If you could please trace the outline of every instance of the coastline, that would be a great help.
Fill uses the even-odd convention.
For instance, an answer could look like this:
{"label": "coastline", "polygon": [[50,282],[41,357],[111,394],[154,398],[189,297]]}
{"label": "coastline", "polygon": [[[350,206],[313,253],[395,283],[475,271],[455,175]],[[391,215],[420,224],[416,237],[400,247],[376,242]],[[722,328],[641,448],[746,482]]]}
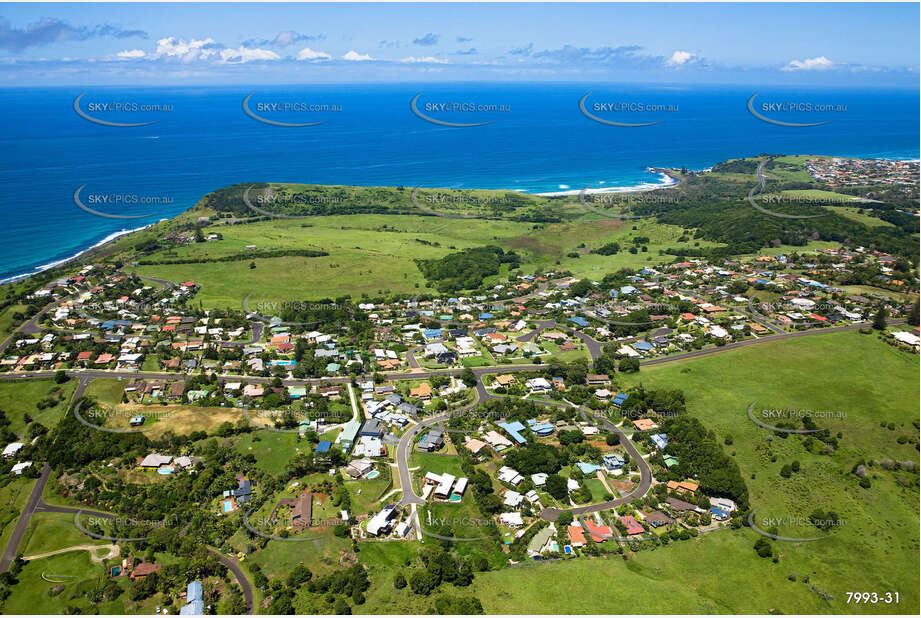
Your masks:
{"label": "coastline", "polygon": [[69,257],[59,259],[37,267],[33,271],[11,276],[0,280],[0,285],[3,285],[16,282],[52,269],[77,259],[97,249],[101,248],[119,238],[147,228],[154,223],[128,230],[123,230],[109,234],[105,238]]}
{"label": "coastline", "polygon": [[672,187],[680,184],[680,180],[669,175],[660,168],[647,168],[647,171],[659,174],[660,178],[658,183],[647,182],[636,185],[593,188],[575,189],[568,189],[560,191],[536,193],[532,195],[547,197],[554,197],[584,194],[617,193],[630,193],[645,192]]}
{"label": "coastline", "polygon": [[[668,174],[666,168],[646,167],[647,172],[660,175],[658,182],[647,182],[634,185],[574,189],[568,188],[564,190],[535,193],[529,193],[525,190],[517,189],[507,189],[527,195],[546,197],[555,197],[576,196],[582,194],[635,193],[647,192],[675,187],[680,184],[681,180]],[[69,257],[58,259],[36,267],[32,271],[15,275],[0,279],[0,286],[21,281],[83,257],[92,252],[102,248],[119,238],[147,228],[168,218],[159,221],[132,229],[124,229],[110,234],[92,245],[81,250]],[[918,162],[918,158],[898,158],[876,157],[874,158],[908,162]],[[706,172],[711,170],[713,166],[697,170],[697,172]],[[862,158],[860,157],[845,157],[849,158]]]}
{"label": "coastline", "polygon": [[[59,259],[37,267],[32,271],[11,276],[0,280],[0,286],[23,280],[80,258],[95,250],[103,247],[119,238],[150,227],[159,221],[133,229],[123,230],[109,234],[101,240],[69,257]],[[661,180],[657,183],[650,182],[633,185],[586,189],[584,193],[626,193],[643,192],[672,187],[679,184],[680,180],[670,176],[660,168],[648,167],[647,171],[659,174]],[[549,197],[557,196],[578,195],[584,190],[567,190],[556,192],[530,193],[522,192],[526,195]]]}

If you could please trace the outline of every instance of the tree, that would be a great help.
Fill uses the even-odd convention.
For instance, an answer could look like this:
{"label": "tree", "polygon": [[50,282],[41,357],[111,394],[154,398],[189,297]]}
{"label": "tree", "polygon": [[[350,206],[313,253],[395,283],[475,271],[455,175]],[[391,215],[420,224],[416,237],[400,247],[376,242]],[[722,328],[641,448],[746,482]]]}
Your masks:
{"label": "tree", "polygon": [[772,557],[773,551],[771,545],[765,537],[761,537],[755,542],[754,548],[759,556],[763,558]]}
{"label": "tree", "polygon": [[67,382],[69,379],[66,374],[65,370],[60,370],[55,373],[54,379],[56,384],[61,384]]}
{"label": "tree", "polygon": [[873,318],[872,327],[877,330],[885,330],[887,325],[886,316],[886,312],[884,308],[880,308],[874,316]]}
{"label": "tree", "polygon": [[338,615],[351,615],[352,611],[350,606],[343,598],[339,597],[336,601],[334,605],[334,613]]}
{"label": "tree", "polygon": [[627,357],[620,360],[619,367],[619,371],[626,373],[631,373],[638,372],[640,368],[640,363],[638,359],[634,358]]}
{"label": "tree", "polygon": [[792,468],[790,464],[786,464],[781,468],[780,473],[780,475],[785,478],[789,478],[791,476],[792,472]]}
{"label": "tree", "polygon": [[397,573],[394,579],[394,587],[399,590],[405,588],[407,584],[405,577],[402,573]]}
{"label": "tree", "polygon": [[476,376],[471,368],[467,367],[461,372],[459,377],[463,381],[466,386],[471,387],[475,386],[477,382]]}
{"label": "tree", "polygon": [[545,487],[548,493],[557,500],[561,500],[566,497],[568,492],[566,480],[562,477],[556,474],[552,474],[547,477]]}
{"label": "tree", "polygon": [[911,308],[907,320],[908,324],[915,326],[919,326],[921,323],[921,317],[919,317],[919,303],[915,303]]}
{"label": "tree", "polygon": [[572,523],[573,519],[573,515],[572,511],[567,510],[560,513],[556,522],[559,526],[567,526]]}
{"label": "tree", "polygon": [[440,576],[427,570],[419,570],[410,577],[409,584],[413,593],[421,595],[429,595],[440,583]]}

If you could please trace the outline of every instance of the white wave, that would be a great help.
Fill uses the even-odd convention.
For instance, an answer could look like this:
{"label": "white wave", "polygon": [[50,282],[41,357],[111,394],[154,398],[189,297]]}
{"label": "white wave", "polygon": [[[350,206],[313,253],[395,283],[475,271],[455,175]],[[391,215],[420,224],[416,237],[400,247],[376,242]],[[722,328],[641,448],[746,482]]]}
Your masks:
{"label": "white wave", "polygon": [[3,284],[23,279],[33,275],[56,267],[78,258],[88,252],[94,249],[102,246],[120,237],[146,228],[154,224],[149,224],[138,228],[126,229],[112,233],[93,245],[69,257],[58,260],[36,267],[32,272],[20,274],[6,278],[0,280],[0,284]]}
{"label": "white wave", "polygon": [[[660,180],[656,183],[649,182],[631,186],[614,187],[592,188],[584,189],[586,194],[603,193],[622,193],[648,191],[664,188],[677,184],[679,180],[670,176],[663,172],[659,172]],[[581,194],[583,190],[568,190],[560,191],[539,193],[536,195],[547,196],[557,196],[576,195]]]}

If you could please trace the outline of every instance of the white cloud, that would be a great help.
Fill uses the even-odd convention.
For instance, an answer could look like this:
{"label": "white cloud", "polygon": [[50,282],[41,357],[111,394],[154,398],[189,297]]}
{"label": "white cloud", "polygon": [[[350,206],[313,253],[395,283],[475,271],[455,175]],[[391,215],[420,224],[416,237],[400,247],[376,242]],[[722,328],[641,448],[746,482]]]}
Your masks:
{"label": "white cloud", "polygon": [[308,47],[306,47],[297,53],[297,60],[330,60],[333,56],[324,52],[312,50]]}
{"label": "white cloud", "polygon": [[145,57],[146,53],[142,50],[138,49],[131,50],[124,50],[117,53],[118,58],[130,59],[141,58]]}
{"label": "white cloud", "polygon": [[222,49],[220,52],[221,61],[225,63],[235,63],[240,64],[252,61],[263,60],[279,60],[280,56],[272,51],[259,48],[249,48],[242,46],[236,49],[230,48]]}
{"label": "white cloud", "polygon": [[355,51],[351,50],[342,56],[343,60],[355,61],[370,61],[375,59],[369,55],[365,54],[360,54]]}
{"label": "white cloud", "polygon": [[804,60],[793,60],[780,70],[786,71],[809,70],[826,70],[834,67],[835,63],[823,55],[815,58],[808,58]]}
{"label": "white cloud", "polygon": [[431,63],[446,64],[449,62],[445,59],[441,59],[433,56],[417,57],[410,56],[401,60],[401,62],[406,63]]}
{"label": "white cloud", "polygon": [[680,66],[685,64],[695,58],[694,54],[690,52],[682,50],[676,50],[666,62],[666,66]]}
{"label": "white cloud", "polygon": [[191,62],[200,59],[205,59],[217,53],[218,46],[211,37],[201,40],[194,39],[187,41],[170,37],[157,40],[156,57],[178,58],[183,63]]}

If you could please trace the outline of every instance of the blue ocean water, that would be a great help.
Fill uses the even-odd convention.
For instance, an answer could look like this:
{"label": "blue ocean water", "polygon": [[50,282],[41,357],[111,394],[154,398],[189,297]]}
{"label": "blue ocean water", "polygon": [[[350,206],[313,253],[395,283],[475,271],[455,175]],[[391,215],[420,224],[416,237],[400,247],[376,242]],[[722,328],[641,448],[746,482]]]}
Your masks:
{"label": "blue ocean water", "polygon": [[[532,193],[645,185],[661,181],[648,167],[706,168],[722,160],[767,152],[918,159],[919,97],[918,90],[762,89],[753,105],[774,119],[804,123],[828,121],[820,126],[791,128],[767,123],[750,114],[745,104],[757,89],[749,87],[561,84],[401,84],[259,87],[249,102],[251,110],[265,119],[290,123],[325,121],[315,126],[290,128],[261,123],[244,114],[241,101],[254,90],[241,87],[1,89],[0,179],[7,199],[3,217],[4,242],[0,246],[0,280],[28,273],[76,254],[120,231],[133,229],[182,212],[210,190],[238,182],[269,181],[386,186],[512,189]],[[144,218],[127,220],[98,217],[77,208],[73,193],[85,184],[81,199],[109,195],[161,198],[159,204],[90,206],[110,214],[150,214]],[[121,123],[157,121],[142,127],[113,127],[92,123],[74,112],[74,99],[83,92],[80,109],[94,118]],[[599,118],[628,123],[661,122],[645,127],[619,127],[592,121],[579,110],[579,100],[590,92],[585,108]],[[434,119],[450,122],[491,124],[462,128],[425,122],[410,110],[410,101],[418,94],[417,110]],[[165,111],[108,111],[101,104],[169,106]],[[829,105],[837,111],[804,112],[802,103]],[[334,106],[338,111],[299,111],[302,104]],[[796,103],[799,111],[783,111],[772,103]],[[291,111],[272,111],[270,103],[292,104]],[[447,103],[463,111],[446,111],[438,104]],[[635,111],[641,106],[654,106],[653,111]]]}

